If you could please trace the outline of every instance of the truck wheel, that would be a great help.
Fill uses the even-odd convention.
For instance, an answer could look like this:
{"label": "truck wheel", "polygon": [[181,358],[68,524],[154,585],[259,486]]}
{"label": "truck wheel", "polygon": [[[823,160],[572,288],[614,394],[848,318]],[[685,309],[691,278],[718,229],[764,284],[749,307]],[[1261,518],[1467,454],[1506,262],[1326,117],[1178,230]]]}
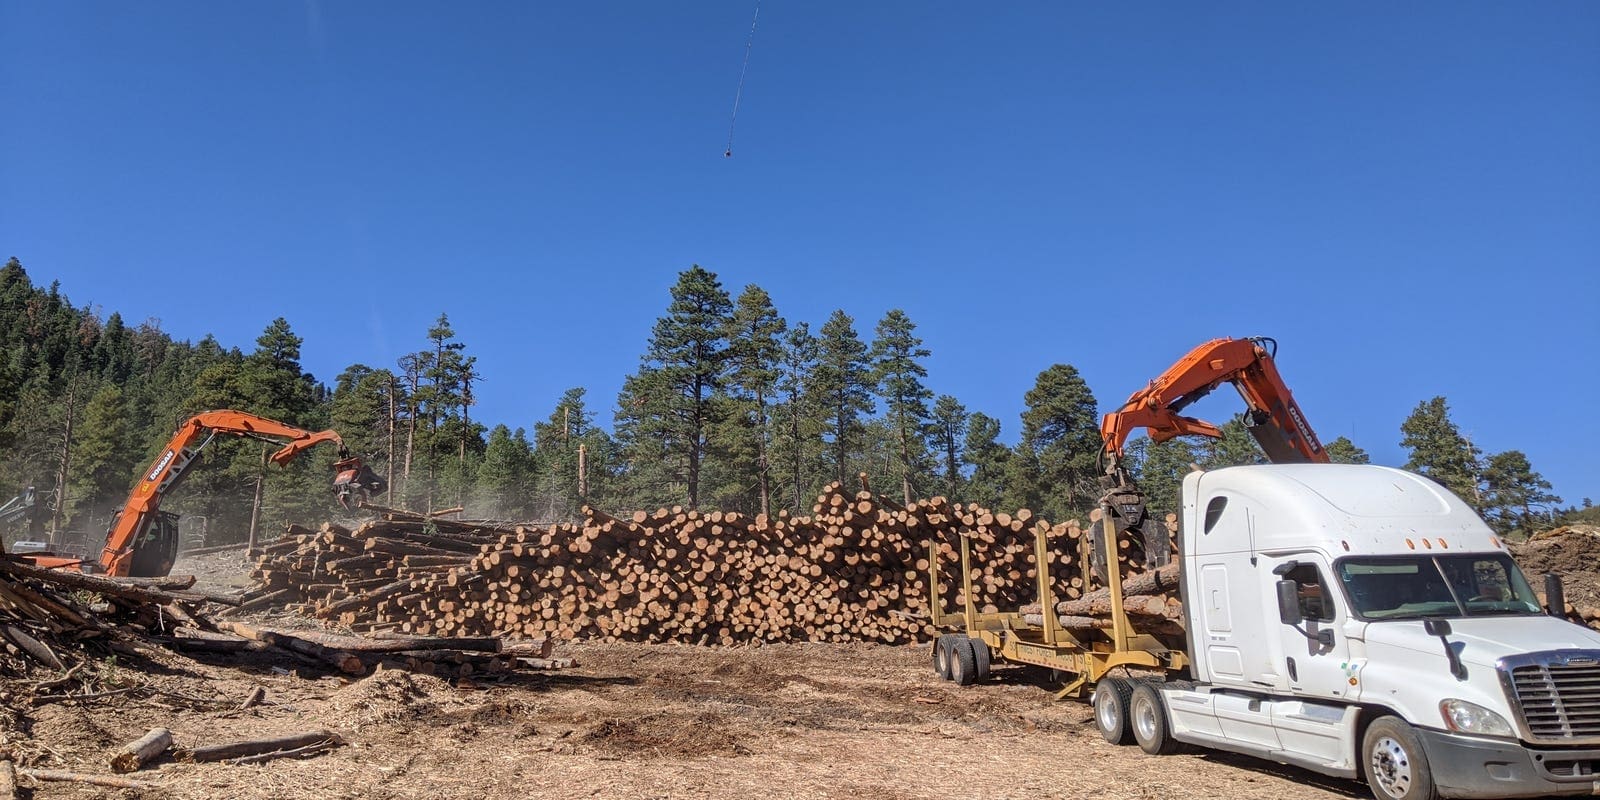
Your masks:
{"label": "truck wheel", "polygon": [[981,642],[974,643],[969,637],[958,635],[954,639],[949,661],[950,667],[950,679],[959,685],[964,686],[971,685],[977,681],[977,668],[974,644],[982,646]]}
{"label": "truck wheel", "polygon": [[951,641],[955,636],[949,634],[945,634],[938,637],[933,644],[933,652],[932,656],[934,670],[941,679],[949,680],[951,676],[950,671],[950,663]]}
{"label": "truck wheel", "polygon": [[980,638],[969,638],[975,657],[975,682],[985,682],[990,676],[991,672],[992,660],[990,649],[986,642]]}
{"label": "truck wheel", "polygon": [[1171,735],[1169,722],[1164,702],[1154,683],[1142,682],[1134,686],[1129,703],[1129,719],[1133,737],[1142,750],[1151,755],[1168,755],[1179,751],[1180,745]]}
{"label": "truck wheel", "polygon": [[1422,744],[1410,725],[1396,716],[1384,716],[1371,723],[1363,738],[1362,754],[1367,782],[1372,793],[1377,800],[1435,800],[1439,797]]}
{"label": "truck wheel", "polygon": [[1131,684],[1125,678],[1105,677],[1097,683],[1092,693],[1091,700],[1096,726],[1106,741],[1118,745],[1128,744],[1131,740],[1128,710],[1130,697],[1132,692]]}

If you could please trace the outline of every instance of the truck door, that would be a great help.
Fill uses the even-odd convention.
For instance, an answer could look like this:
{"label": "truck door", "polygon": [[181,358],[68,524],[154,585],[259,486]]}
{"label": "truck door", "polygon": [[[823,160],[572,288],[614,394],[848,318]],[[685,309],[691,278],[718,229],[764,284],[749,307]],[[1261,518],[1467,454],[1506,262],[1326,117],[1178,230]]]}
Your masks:
{"label": "truck door", "polygon": [[[1303,557],[1281,575],[1283,579],[1294,581],[1297,585],[1303,622],[1297,626],[1278,624],[1275,629],[1281,648],[1280,674],[1286,677],[1291,691],[1298,696],[1343,699],[1352,694],[1354,673],[1349,661],[1349,644],[1341,625],[1348,614],[1337,603],[1329,579],[1330,573],[1320,565],[1306,562]],[[1292,559],[1279,559],[1281,564]]]}

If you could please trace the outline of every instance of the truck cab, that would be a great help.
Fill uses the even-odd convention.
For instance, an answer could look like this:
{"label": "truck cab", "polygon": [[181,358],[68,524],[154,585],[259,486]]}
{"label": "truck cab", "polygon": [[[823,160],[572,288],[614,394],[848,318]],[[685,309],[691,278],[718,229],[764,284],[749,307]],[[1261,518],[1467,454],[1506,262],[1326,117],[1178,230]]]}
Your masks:
{"label": "truck cab", "polygon": [[1464,502],[1430,479],[1399,470],[1367,465],[1296,464],[1236,467],[1189,474],[1184,480],[1179,557],[1191,680],[1156,683],[1160,704],[1134,702],[1128,714],[1142,746],[1151,735],[1293,764],[1329,775],[1365,779],[1378,798],[1522,797],[1600,793],[1600,633],[1544,613],[1539,600],[1502,542]]}

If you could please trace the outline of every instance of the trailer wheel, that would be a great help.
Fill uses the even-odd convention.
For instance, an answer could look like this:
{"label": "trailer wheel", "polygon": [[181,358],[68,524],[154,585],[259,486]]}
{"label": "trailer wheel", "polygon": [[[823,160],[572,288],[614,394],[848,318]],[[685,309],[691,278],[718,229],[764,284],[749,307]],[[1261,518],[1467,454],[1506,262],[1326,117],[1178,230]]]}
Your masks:
{"label": "trailer wheel", "polygon": [[934,641],[932,657],[934,670],[941,679],[949,680],[951,676],[950,666],[951,642],[955,637],[950,634],[943,634]]}
{"label": "trailer wheel", "polygon": [[991,675],[992,658],[990,648],[982,638],[969,637],[975,658],[975,682],[986,681]]}
{"label": "trailer wheel", "polygon": [[1366,779],[1373,796],[1379,800],[1435,800],[1439,797],[1421,741],[1409,724],[1395,716],[1384,716],[1372,722],[1363,737],[1362,758]]}
{"label": "trailer wheel", "polygon": [[975,645],[983,646],[981,642],[975,642],[968,637],[959,635],[954,640],[950,660],[951,680],[962,686],[973,685],[978,679],[978,674],[975,651]]}
{"label": "trailer wheel", "polygon": [[1132,739],[1128,710],[1132,688],[1130,682],[1123,678],[1105,677],[1096,684],[1091,699],[1096,726],[1106,741],[1118,745],[1128,744]]}
{"label": "trailer wheel", "polygon": [[1133,737],[1142,750],[1151,755],[1169,755],[1178,751],[1181,745],[1171,736],[1170,725],[1164,703],[1155,684],[1148,682],[1140,682],[1133,689],[1129,704],[1129,720]]}

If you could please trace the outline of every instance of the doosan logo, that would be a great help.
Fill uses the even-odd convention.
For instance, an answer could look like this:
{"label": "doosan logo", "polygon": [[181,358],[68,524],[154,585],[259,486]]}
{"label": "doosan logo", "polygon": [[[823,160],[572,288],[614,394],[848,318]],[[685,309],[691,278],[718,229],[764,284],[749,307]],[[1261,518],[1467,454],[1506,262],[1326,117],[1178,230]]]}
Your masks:
{"label": "doosan logo", "polygon": [[147,480],[154,481],[168,465],[175,456],[175,451],[169,449],[155,465],[147,477]]}

